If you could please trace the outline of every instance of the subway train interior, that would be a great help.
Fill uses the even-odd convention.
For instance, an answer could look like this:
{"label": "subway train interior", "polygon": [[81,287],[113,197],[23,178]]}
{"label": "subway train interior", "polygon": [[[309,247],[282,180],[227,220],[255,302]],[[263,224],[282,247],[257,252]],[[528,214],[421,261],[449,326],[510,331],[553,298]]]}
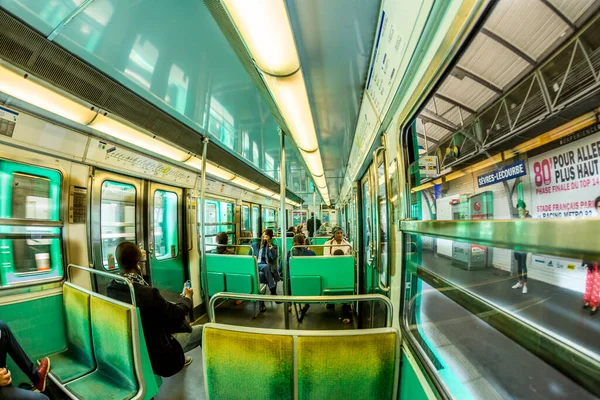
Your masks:
{"label": "subway train interior", "polygon": [[[0,398],[71,399],[600,399],[600,58],[600,0],[0,0]],[[161,357],[180,363],[170,373]]]}

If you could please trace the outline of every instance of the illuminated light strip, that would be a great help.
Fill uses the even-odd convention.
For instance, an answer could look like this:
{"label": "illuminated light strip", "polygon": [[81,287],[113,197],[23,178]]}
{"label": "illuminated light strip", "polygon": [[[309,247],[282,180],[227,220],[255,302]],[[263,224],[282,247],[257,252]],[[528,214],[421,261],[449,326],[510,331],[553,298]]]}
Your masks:
{"label": "illuminated light strip", "polygon": [[48,88],[42,84],[36,82],[36,78],[31,77],[25,78],[26,73],[20,74],[0,64],[0,90],[8,95],[75,122],[85,125],[95,117],[97,113],[66,96]]}
{"label": "illuminated light strip", "polygon": [[[468,174],[490,166],[497,162],[502,161],[502,156],[506,161],[518,155],[560,139],[577,131],[588,127],[597,122],[597,113],[600,113],[600,107],[592,112],[587,113],[571,121],[549,131],[535,138],[529,140],[516,146],[511,149],[504,151],[502,155],[498,154],[490,159],[484,160],[471,166],[449,174],[438,179],[440,184],[442,178],[446,182],[459,178]],[[435,184],[435,180],[411,189],[411,194],[431,187]]]}

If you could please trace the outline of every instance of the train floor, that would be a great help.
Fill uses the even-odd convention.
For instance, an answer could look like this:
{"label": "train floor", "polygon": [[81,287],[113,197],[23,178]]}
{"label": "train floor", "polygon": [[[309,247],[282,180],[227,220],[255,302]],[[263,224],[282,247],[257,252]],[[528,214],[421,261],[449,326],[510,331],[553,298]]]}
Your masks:
{"label": "train floor", "polygon": [[[259,313],[257,317],[253,320],[254,310],[254,304],[250,302],[244,302],[238,305],[231,301],[225,301],[217,305],[215,313],[215,322],[220,323],[260,328],[285,329],[284,310],[284,304],[278,304],[269,301],[265,302],[267,309],[266,313]],[[198,348],[187,354],[195,359],[193,363],[184,370],[172,377],[163,379],[163,383],[160,389],[160,394],[155,397],[156,400],[205,399],[205,392],[202,359],[202,351]],[[342,320],[341,305],[336,305],[334,310],[327,309],[325,305],[315,304],[310,307],[301,324],[298,322],[293,309],[289,314],[290,320],[290,329],[305,330],[330,330],[355,329],[357,322],[356,314],[351,324],[344,324]],[[209,322],[206,315],[197,320],[194,324],[203,324]],[[278,294],[283,294],[280,282],[278,289]]]}
{"label": "train floor", "polygon": [[[454,394],[463,393],[459,398],[513,399],[595,398],[579,386],[539,359],[451,300],[442,293],[423,282],[420,310],[420,326],[412,327],[414,334],[421,337],[441,375],[451,388]],[[522,294],[520,290],[510,289],[516,280],[506,272],[495,268],[467,271],[453,265],[449,259],[426,252],[423,255],[422,266],[456,283],[528,320],[555,332],[568,339],[594,349],[598,348],[597,338],[599,329],[597,320],[582,309],[582,294],[529,279],[529,294]]]}

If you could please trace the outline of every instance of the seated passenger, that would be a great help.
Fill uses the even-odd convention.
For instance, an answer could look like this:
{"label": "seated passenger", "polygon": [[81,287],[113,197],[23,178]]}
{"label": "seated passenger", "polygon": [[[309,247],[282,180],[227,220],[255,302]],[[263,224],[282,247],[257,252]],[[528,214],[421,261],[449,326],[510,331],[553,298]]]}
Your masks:
{"label": "seated passenger", "polygon": [[340,249],[336,249],[333,254],[335,256],[345,255],[344,254],[344,252]]}
{"label": "seated passenger", "polygon": [[[185,320],[192,306],[193,289],[184,288],[182,297],[175,303],[169,302],[163,298],[158,289],[151,287],[139,273],[138,264],[142,259],[142,254],[138,246],[130,242],[122,242],[116,249],[116,255],[121,275],[129,280],[135,289],[136,305],[139,309],[145,338],[152,367],[155,374],[165,377],[172,376],[191,363],[193,358],[185,356],[185,353],[201,345],[203,326],[199,325],[191,327]],[[129,287],[123,282],[118,280],[112,280],[107,287],[107,295],[114,299],[131,304]]]}
{"label": "seated passenger", "polygon": [[286,237],[294,237],[296,234],[295,228],[292,226],[290,227],[289,227],[286,233]]}
{"label": "seated passenger", "polygon": [[44,394],[19,388],[12,385],[12,380],[11,373],[7,368],[7,355],[10,355],[13,360],[17,365],[28,377],[33,382],[34,386],[37,391],[44,392],[46,388],[47,375],[50,369],[50,361],[47,357],[43,358],[37,369],[24,351],[20,345],[12,332],[4,321],[0,320],[0,399],[49,400]]}
{"label": "seated passenger", "polygon": [[224,232],[219,232],[216,236],[217,247],[215,252],[218,254],[233,254],[235,253],[233,248],[229,248],[227,245],[229,240],[228,235]]}
{"label": "seated passenger", "polygon": [[[273,240],[273,229],[268,229],[263,232],[260,248],[258,243],[253,243],[252,246],[253,250],[258,262],[260,282],[267,284],[272,295],[276,295],[277,283],[279,280],[279,274],[277,269],[278,249],[277,245]],[[263,302],[261,302],[260,309],[261,312],[267,311]]]}
{"label": "seated passenger", "polygon": [[333,237],[324,244],[323,255],[327,256],[331,256],[336,250],[340,250],[346,255],[352,255],[352,247],[350,243],[343,238],[343,233],[342,228],[338,226],[334,228],[333,233],[334,233]]}

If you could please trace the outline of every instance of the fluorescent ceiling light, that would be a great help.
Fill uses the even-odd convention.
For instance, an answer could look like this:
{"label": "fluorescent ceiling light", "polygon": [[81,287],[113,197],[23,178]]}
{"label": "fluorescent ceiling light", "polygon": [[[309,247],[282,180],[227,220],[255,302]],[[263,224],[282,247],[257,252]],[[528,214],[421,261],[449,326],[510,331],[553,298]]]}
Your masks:
{"label": "fluorescent ceiling light", "polygon": [[278,78],[267,75],[264,75],[265,80],[290,130],[292,136],[299,149],[307,152],[311,152],[318,149],[318,143],[312,115],[309,103],[302,71],[300,70],[292,76],[284,78]]}
{"label": "fluorescent ceiling light", "polygon": [[150,136],[110,117],[99,115],[88,126],[106,134],[127,142],[131,144],[148,150],[154,153],[167,157],[176,161],[183,162],[190,158],[189,153],[185,152],[166,143]]}
{"label": "fluorescent ceiling light", "polygon": [[[232,180],[235,176],[235,175],[225,170],[220,167],[209,162],[206,162],[206,171],[209,175],[228,181]],[[185,162],[185,164],[194,168],[201,171],[202,169],[202,160],[196,157],[192,157],[192,158]]]}
{"label": "fluorescent ceiling light", "polygon": [[254,191],[259,191],[257,190],[261,187],[260,186],[243,178],[239,177],[241,176],[237,176],[230,182],[232,182],[247,189]]}
{"label": "fluorescent ceiling light", "polygon": [[300,68],[300,64],[294,40],[285,5],[283,0],[260,0],[256,1],[242,0],[224,0],[225,5],[259,68],[272,75],[282,76],[291,74]]}
{"label": "fluorescent ceiling light", "polygon": [[325,178],[324,176],[316,177],[318,176],[313,176],[313,179],[316,185],[320,190],[319,191],[323,190],[322,189],[327,187]]}
{"label": "fluorescent ceiling light", "polygon": [[45,110],[81,124],[86,124],[94,118],[96,112],[65,96],[37,83],[31,78],[25,79],[24,76],[0,65],[0,90],[6,94]]}
{"label": "fluorescent ceiling light", "polygon": [[315,176],[323,176],[324,172],[323,167],[320,151],[316,150],[315,152],[308,153],[301,150],[301,154],[305,161],[311,174]]}
{"label": "fluorescent ceiling light", "polygon": [[261,187],[256,191],[259,193],[266,196],[273,196],[274,192],[265,188]]}

